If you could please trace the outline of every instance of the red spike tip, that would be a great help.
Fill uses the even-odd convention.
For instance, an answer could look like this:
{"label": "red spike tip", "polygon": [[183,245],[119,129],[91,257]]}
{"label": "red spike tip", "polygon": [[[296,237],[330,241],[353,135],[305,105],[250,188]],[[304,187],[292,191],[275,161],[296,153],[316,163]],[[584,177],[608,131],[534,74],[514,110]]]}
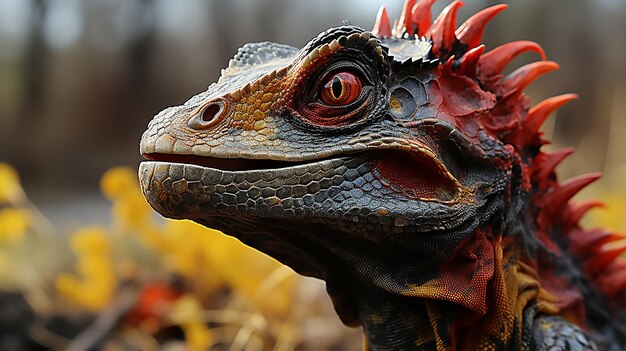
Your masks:
{"label": "red spike tip", "polygon": [[417,27],[416,35],[420,36],[425,36],[427,32],[430,27],[432,19],[431,11],[432,5],[438,0],[421,0],[414,6],[411,12],[412,21]]}
{"label": "red spike tip", "polygon": [[602,274],[595,277],[597,284],[607,297],[612,298],[618,298],[623,297],[626,290],[626,261],[617,257],[607,268]]}
{"label": "red spike tip", "polygon": [[605,229],[599,228],[588,230],[577,228],[567,234],[571,249],[573,253],[580,257],[585,257],[592,256],[595,254],[594,250],[598,247],[606,243],[623,239],[623,237]]}
{"label": "red spike tip", "polygon": [[456,20],[458,9],[464,5],[460,0],[456,0],[446,7],[436,19],[426,35],[430,37],[433,43],[433,52],[438,53],[451,51],[453,45],[456,40],[455,32],[456,28]]}
{"label": "red spike tip", "polygon": [[542,179],[546,179],[564,159],[571,155],[576,149],[569,147],[549,153],[543,153],[541,158],[541,162],[537,171],[538,178]]}
{"label": "red spike tip", "polygon": [[391,29],[390,22],[387,11],[386,6],[382,5],[377,15],[376,21],[373,29],[371,33],[380,38],[386,38],[391,36]]}
{"label": "red spike tip", "polygon": [[469,51],[462,56],[459,60],[459,65],[458,72],[467,76],[474,77],[476,73],[479,60],[485,49],[485,45],[481,45],[474,48]]}
{"label": "red spike tip", "polygon": [[545,202],[544,207],[547,211],[547,213],[557,213],[562,210],[568,201],[575,195],[587,186],[600,178],[602,174],[600,172],[596,172],[571,178],[562,183],[551,192]]}
{"label": "red spike tip", "polygon": [[592,273],[597,272],[602,270],[609,264],[626,251],[626,239],[622,239],[602,244],[594,254],[587,266]]}
{"label": "red spike tip", "polygon": [[568,219],[571,224],[577,224],[584,215],[590,210],[594,208],[601,207],[605,207],[605,203],[595,200],[584,200],[579,202],[571,204],[568,209]]}
{"label": "red spike tip", "polygon": [[500,74],[503,70],[514,58],[527,51],[534,51],[541,55],[542,60],[547,59],[543,50],[537,43],[530,41],[515,41],[500,46],[482,55],[479,65],[480,76],[488,78]]}
{"label": "red spike tip", "polygon": [[557,96],[546,99],[529,110],[527,116],[523,122],[523,128],[528,135],[535,135],[549,116],[551,114],[557,109],[566,103],[579,97],[575,94],[565,94],[563,95]]}
{"label": "red spike tip", "polygon": [[503,80],[500,88],[502,93],[507,94],[516,91],[522,91],[531,83],[540,76],[551,71],[557,70],[559,66],[556,62],[548,61],[538,61],[522,66],[510,74]]}
{"label": "red spike tip", "polygon": [[507,8],[509,5],[499,4],[485,9],[475,14],[466,21],[456,30],[455,35],[461,43],[467,45],[470,49],[480,45],[485,27],[497,14]]}
{"label": "red spike tip", "polygon": [[406,0],[403,6],[403,8],[397,24],[396,33],[397,35],[401,35],[404,30],[410,35],[414,35],[414,28],[412,18],[412,10],[415,5],[416,0]]}

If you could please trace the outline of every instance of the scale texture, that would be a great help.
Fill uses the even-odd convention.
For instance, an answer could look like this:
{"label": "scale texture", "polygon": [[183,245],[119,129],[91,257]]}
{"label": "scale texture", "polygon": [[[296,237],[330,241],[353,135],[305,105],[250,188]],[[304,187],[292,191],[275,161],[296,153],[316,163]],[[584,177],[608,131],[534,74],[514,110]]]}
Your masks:
{"label": "scale texture", "polygon": [[[455,0],[432,22],[431,7],[435,0],[408,0],[393,27],[383,6],[372,32],[350,25],[327,29],[300,49],[269,42],[245,44],[224,69],[218,82],[180,106],[167,108],[152,119],[142,138],[140,150],[145,159],[138,171],[144,193],[153,208],[166,217],[192,220],[232,236],[290,266],[299,273],[324,279],[338,315],[345,324],[364,327],[364,350],[465,350],[469,351],[556,350],[626,350],[626,263],[619,256],[626,248],[626,236],[601,229],[583,229],[578,220],[599,202],[574,202],[570,198],[600,176],[591,174],[559,182],[554,168],[573,150],[546,152],[540,126],[557,108],[576,97],[572,94],[551,97],[531,108],[523,90],[537,77],[558,68],[535,42],[517,41],[486,51],[480,40],[488,22],[507,6],[498,5],[482,10],[457,27],[457,11],[464,4]],[[501,72],[516,56],[528,51],[536,52],[542,59],[505,75]]]}

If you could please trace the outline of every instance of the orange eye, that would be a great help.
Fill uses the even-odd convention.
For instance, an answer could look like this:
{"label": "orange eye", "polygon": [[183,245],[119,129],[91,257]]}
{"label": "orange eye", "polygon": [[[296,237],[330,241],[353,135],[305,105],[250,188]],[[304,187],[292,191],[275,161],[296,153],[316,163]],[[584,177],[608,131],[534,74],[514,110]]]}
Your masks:
{"label": "orange eye", "polygon": [[330,106],[343,106],[348,105],[356,100],[361,95],[362,89],[362,85],[358,77],[351,73],[345,72],[340,72],[330,77],[321,89],[320,98],[323,103]]}

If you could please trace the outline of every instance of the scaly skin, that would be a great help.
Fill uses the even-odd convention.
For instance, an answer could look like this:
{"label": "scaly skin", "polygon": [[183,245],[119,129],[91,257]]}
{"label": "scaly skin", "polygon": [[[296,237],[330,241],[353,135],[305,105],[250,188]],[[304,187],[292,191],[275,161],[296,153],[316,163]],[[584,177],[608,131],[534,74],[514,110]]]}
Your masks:
{"label": "scaly skin", "polygon": [[[523,89],[534,77],[558,67],[555,63],[541,62],[525,66],[504,79],[500,72],[513,57],[527,49],[543,53],[535,43],[517,42],[485,54],[479,40],[484,24],[504,7],[496,6],[479,13],[454,32],[456,11],[462,4],[456,1],[430,26],[430,1],[407,1],[397,28],[392,31],[383,8],[373,34],[351,25],[328,29],[300,49],[272,43],[245,44],[223,72],[220,80],[179,107],[168,108],[156,116],[141,139],[141,153],[150,160],[140,164],[140,181],[149,204],[166,217],[191,220],[220,230],[280,260],[302,274],[324,279],[338,314],[345,324],[364,326],[367,350],[622,350],[625,340],[622,321],[615,317],[624,306],[615,283],[595,282],[576,263],[583,253],[572,233],[581,230],[577,220],[587,209],[568,204],[569,197],[593,178],[582,178],[559,186],[553,170],[560,159],[539,150],[543,142],[538,128],[548,114],[572,96],[556,97],[530,110]],[[615,270],[621,263],[610,258],[601,264]],[[415,40],[413,33],[426,36]]]}

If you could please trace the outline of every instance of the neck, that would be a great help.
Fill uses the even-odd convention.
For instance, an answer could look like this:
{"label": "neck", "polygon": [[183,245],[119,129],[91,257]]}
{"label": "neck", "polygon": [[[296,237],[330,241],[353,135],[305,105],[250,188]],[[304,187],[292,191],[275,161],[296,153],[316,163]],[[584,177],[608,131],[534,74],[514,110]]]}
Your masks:
{"label": "neck", "polygon": [[492,238],[484,234],[476,234],[459,246],[454,256],[442,264],[441,272],[432,280],[400,295],[372,286],[361,288],[359,306],[359,318],[366,334],[366,350],[433,350],[440,351],[489,349],[501,351],[525,349],[530,330],[533,315],[537,309],[550,310],[551,306],[540,301],[546,301],[545,294],[539,287],[533,269],[511,257],[504,257],[500,237]]}
{"label": "neck", "polygon": [[453,334],[453,320],[460,310],[458,306],[441,301],[418,299],[411,297],[393,295],[380,289],[370,289],[362,296],[361,306],[359,310],[359,315],[366,338],[366,350],[374,351],[383,350],[438,350],[443,349],[448,350],[455,349]]}

